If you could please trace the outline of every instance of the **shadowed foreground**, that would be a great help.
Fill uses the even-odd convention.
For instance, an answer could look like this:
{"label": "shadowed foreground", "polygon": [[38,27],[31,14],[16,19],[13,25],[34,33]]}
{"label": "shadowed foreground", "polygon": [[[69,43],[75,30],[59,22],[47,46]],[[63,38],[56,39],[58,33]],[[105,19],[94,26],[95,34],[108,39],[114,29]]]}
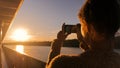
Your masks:
{"label": "shadowed foreground", "polygon": [[45,68],[45,62],[43,62],[39,60],[37,60],[33,58],[19,53],[14,51],[15,50],[8,49],[10,48],[3,47],[4,52],[6,60],[7,60],[7,64],[9,68]]}

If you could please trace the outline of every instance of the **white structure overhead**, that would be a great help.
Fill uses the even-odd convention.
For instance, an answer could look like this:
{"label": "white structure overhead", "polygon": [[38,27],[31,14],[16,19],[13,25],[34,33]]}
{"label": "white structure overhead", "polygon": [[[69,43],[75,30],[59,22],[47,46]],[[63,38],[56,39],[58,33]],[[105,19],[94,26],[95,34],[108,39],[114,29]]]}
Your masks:
{"label": "white structure overhead", "polygon": [[9,27],[17,12],[19,8],[23,2],[23,0],[0,0],[0,32],[1,36],[0,37],[2,41]]}

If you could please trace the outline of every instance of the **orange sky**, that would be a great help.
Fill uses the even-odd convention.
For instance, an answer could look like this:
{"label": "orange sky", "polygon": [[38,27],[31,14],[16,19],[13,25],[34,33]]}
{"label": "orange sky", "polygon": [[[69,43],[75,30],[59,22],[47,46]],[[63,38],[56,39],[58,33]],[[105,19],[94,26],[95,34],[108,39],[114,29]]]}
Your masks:
{"label": "orange sky", "polygon": [[79,23],[79,21],[77,17],[78,12],[81,6],[84,1],[85,0],[24,0],[23,4],[17,14],[15,19],[14,20],[10,28],[7,33],[6,38],[5,36],[5,40],[11,41],[12,39],[10,37],[14,32],[16,29],[20,29],[21,28],[27,30],[28,35],[32,37],[28,40],[33,41],[35,40],[40,41],[50,41],[56,38],[57,32],[59,32],[61,29],[62,25],[64,22],[68,24],[75,24]]}

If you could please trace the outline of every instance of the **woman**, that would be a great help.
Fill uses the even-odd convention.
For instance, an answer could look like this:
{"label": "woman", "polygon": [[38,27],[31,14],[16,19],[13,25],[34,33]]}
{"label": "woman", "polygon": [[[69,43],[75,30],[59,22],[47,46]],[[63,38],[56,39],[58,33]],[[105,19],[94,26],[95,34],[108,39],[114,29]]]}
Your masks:
{"label": "woman", "polygon": [[84,52],[78,56],[72,56],[60,55],[60,49],[63,42],[67,36],[63,30],[58,33],[58,35],[57,39],[53,42],[50,54],[48,61],[47,65],[46,63],[46,68],[120,68],[120,55],[113,50],[115,45],[114,44],[115,33],[116,33],[119,28],[120,24],[120,19],[119,21],[120,15],[120,7],[117,0],[87,0],[80,10],[79,15],[78,14],[80,21],[81,27],[81,31],[82,37],[81,36],[79,30],[77,33],[79,41],[80,40],[81,40],[80,38],[84,37],[82,41],[86,44],[85,47],[86,47]]}

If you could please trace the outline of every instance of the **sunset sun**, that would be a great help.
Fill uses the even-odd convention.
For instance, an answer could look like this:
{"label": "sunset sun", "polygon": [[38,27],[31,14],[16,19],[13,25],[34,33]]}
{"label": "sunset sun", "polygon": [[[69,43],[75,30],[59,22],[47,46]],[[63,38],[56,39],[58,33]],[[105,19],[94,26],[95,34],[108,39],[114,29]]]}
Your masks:
{"label": "sunset sun", "polygon": [[14,40],[19,41],[27,41],[29,38],[29,36],[26,30],[24,29],[17,29],[12,33],[14,34],[10,37]]}

